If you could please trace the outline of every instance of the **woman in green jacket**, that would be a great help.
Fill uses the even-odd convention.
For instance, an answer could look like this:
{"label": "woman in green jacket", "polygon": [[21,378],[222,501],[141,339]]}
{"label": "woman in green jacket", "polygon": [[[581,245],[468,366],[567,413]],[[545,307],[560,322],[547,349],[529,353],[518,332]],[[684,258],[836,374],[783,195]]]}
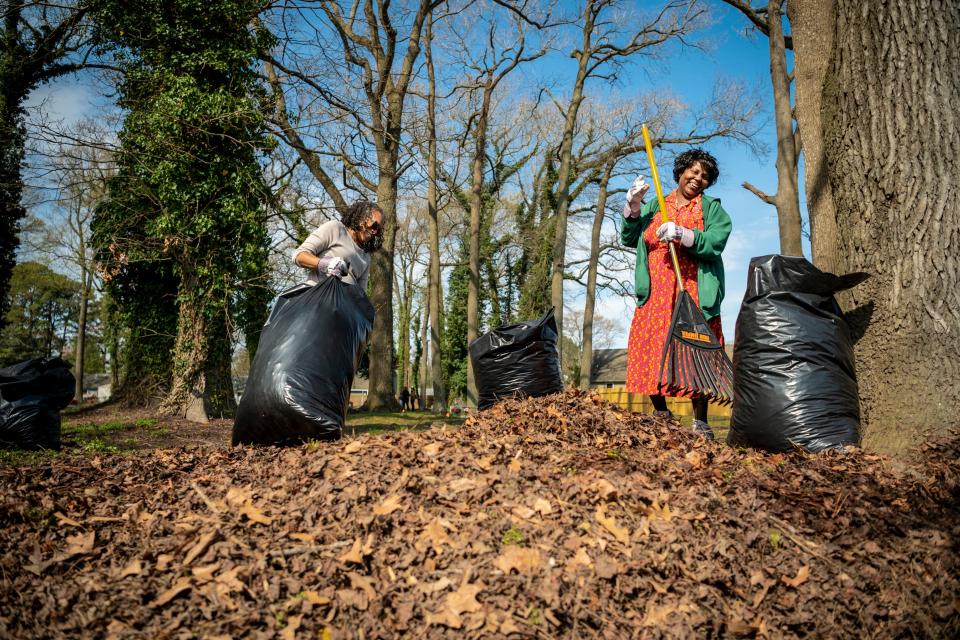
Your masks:
{"label": "woman in green jacket", "polygon": [[635,285],[636,307],[630,331],[626,383],[627,392],[650,395],[657,416],[672,417],[666,406],[665,396],[691,398],[694,411],[694,429],[709,439],[713,438],[707,419],[707,399],[660,385],[659,376],[663,348],[667,338],[677,294],[677,282],[667,243],[675,243],[684,287],[699,305],[720,343],[724,343],[720,318],[720,307],[724,294],[724,275],[721,255],[731,231],[731,221],[718,200],[702,192],[715,183],[719,175],[718,163],[712,155],[700,149],[693,149],[680,154],[675,160],[673,175],[679,186],[665,198],[669,221],[663,224],[657,200],[644,203],[643,197],[648,188],[641,177],[636,180],[627,195],[621,238],[622,245],[636,249]]}

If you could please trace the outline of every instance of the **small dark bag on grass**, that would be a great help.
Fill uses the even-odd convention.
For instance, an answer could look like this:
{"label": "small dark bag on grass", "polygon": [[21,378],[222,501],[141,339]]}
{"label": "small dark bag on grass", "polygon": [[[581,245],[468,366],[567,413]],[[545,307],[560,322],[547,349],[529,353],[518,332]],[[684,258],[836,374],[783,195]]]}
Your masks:
{"label": "small dark bag on grass", "polygon": [[310,439],[333,440],[341,437],[354,374],[373,325],[374,309],[364,291],[354,285],[345,284],[336,278],[328,278],[313,286],[297,286],[281,294],[262,332],[245,390],[238,407],[232,438],[233,444],[295,445]]}
{"label": "small dark bag on grass", "polygon": [[737,318],[733,360],[734,400],[728,443],[737,446],[750,446],[775,451],[788,451],[798,447],[813,452],[859,442],[859,406],[852,337],[833,294],[863,282],[868,275],[861,273],[838,276],[820,271],[802,257],[769,255],[753,258],[749,265],[747,290]]}
{"label": "small dark bag on grass", "polygon": [[46,359],[36,358],[0,369],[0,447],[9,447],[32,450],[47,449],[59,450],[61,445],[61,422],[60,411],[70,403],[74,396],[76,379],[70,371],[70,364],[59,358]]}
{"label": "small dark bag on grass", "polygon": [[556,344],[558,335],[556,323],[552,309],[538,320],[501,326],[475,339],[469,346],[469,352],[473,367],[478,393],[478,409],[490,408],[498,399],[521,396],[541,396],[564,390]]}

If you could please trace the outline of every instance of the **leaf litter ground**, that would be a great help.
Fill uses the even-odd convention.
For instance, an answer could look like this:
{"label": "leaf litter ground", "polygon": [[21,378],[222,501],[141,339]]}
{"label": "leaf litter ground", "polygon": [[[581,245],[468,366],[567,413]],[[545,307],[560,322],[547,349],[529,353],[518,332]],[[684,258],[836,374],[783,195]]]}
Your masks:
{"label": "leaf litter ground", "polygon": [[670,422],[620,411],[593,395],[571,391],[542,398],[503,402],[468,419],[462,428],[382,434],[289,449],[184,447],[124,455],[63,455],[41,463],[0,468],[0,637],[300,638],[681,637],[789,636],[956,637],[960,634],[960,507],[960,437],[927,444],[906,467],[856,449],[813,456],[763,454],[705,441]]}

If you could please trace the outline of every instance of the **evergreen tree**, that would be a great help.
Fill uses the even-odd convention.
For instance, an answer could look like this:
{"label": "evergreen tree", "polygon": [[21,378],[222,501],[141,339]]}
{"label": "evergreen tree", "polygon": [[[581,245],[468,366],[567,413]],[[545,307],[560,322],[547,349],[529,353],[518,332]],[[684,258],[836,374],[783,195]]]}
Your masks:
{"label": "evergreen tree", "polygon": [[444,373],[447,383],[449,398],[465,397],[467,384],[467,335],[466,310],[468,290],[469,272],[467,264],[469,245],[461,239],[459,250],[459,263],[451,272],[447,285],[445,321],[442,356]]}

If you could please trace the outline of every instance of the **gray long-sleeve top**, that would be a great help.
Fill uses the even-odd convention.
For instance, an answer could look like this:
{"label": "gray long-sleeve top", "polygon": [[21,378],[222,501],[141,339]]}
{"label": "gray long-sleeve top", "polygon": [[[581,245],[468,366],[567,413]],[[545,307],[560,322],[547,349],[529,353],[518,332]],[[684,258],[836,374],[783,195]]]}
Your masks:
{"label": "gray long-sleeve top", "polygon": [[[358,285],[366,292],[370,260],[370,256],[356,244],[345,226],[340,221],[332,220],[322,224],[308,236],[306,240],[293,252],[294,264],[299,253],[306,251],[320,258],[328,256],[340,257],[349,264],[348,274],[341,280],[346,283]],[[319,283],[319,277],[315,269],[310,269],[307,279],[308,284],[313,285]]]}

